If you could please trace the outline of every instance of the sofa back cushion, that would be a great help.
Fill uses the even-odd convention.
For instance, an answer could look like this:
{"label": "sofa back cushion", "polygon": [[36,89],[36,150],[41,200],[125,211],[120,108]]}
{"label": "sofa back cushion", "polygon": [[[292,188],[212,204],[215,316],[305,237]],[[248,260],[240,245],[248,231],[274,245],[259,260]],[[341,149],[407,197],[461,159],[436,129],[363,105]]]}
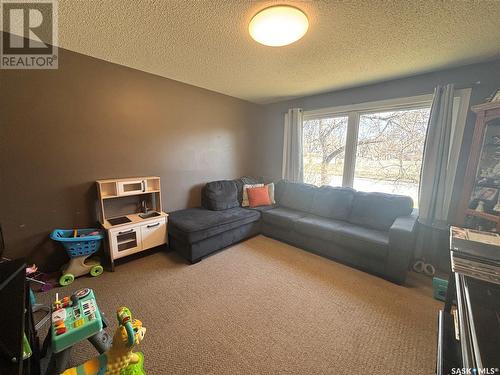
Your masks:
{"label": "sofa back cushion", "polygon": [[301,183],[297,183],[284,181],[279,183],[279,192],[277,195],[275,191],[275,199],[278,204],[285,207],[300,211],[307,212],[310,210],[314,194],[316,187],[312,185]]}
{"label": "sofa back cushion", "polygon": [[334,219],[348,221],[354,198],[355,192],[352,188],[337,187],[323,186],[315,190],[310,211],[309,212],[315,215]]}
{"label": "sofa back cushion", "polygon": [[222,180],[220,181],[215,181],[207,183],[202,190],[202,207],[213,211],[223,210],[239,206],[237,185],[235,181],[231,180]]}
{"label": "sofa back cushion", "polygon": [[407,196],[379,193],[356,192],[354,197],[353,206],[349,218],[349,222],[371,228],[382,230],[388,230],[392,225],[394,221],[397,217],[410,215],[413,209],[413,199]]}
{"label": "sofa back cushion", "polygon": [[282,197],[283,197],[286,186],[288,182],[285,180],[280,180],[273,185],[275,185],[274,192],[274,196],[276,203],[282,202],[281,201]]}

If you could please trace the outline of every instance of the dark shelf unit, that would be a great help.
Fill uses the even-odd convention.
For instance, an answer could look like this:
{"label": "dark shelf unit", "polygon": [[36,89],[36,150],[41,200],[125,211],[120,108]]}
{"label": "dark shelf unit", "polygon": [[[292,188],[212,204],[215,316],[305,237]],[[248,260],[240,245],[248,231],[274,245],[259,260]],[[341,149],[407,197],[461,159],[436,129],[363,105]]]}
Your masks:
{"label": "dark shelf unit", "polygon": [[[470,109],[476,114],[476,120],[465,173],[461,199],[455,222],[459,226],[492,231],[500,232],[500,216],[494,215],[492,210],[495,204],[500,201],[500,188],[490,180],[480,184],[481,180],[485,179],[484,175],[484,170],[491,170],[498,166],[500,151],[500,145],[491,141],[495,137],[500,137],[500,101],[495,101],[474,106]],[[491,197],[476,197],[476,189],[494,189],[498,191]],[[483,201],[487,215],[472,212],[480,201]],[[496,180],[497,176],[490,176],[491,180]],[[500,174],[498,177],[500,181]]]}
{"label": "dark shelf unit", "polygon": [[[500,357],[498,353],[500,346],[500,285],[476,279],[453,272],[450,277],[444,309],[439,312],[438,321],[438,335],[436,369],[436,375],[445,375],[457,373],[457,369],[482,369],[500,368]],[[454,306],[456,306],[457,322],[451,312]],[[459,339],[455,338],[458,333]]]}
{"label": "dark shelf unit", "polygon": [[[40,361],[39,342],[33,319],[28,290],[29,286],[27,282],[25,273],[26,263],[22,260],[17,260],[0,262],[0,306],[2,306],[2,317],[0,321],[0,375],[40,375],[40,370],[39,365]],[[31,357],[23,360],[22,358],[23,348],[23,338],[25,334],[32,351]]]}

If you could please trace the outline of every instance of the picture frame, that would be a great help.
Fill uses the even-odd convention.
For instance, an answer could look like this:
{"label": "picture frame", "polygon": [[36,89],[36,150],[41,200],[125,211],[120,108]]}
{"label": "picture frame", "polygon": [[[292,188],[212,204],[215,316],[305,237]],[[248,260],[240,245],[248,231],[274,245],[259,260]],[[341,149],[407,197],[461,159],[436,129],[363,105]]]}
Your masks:
{"label": "picture frame", "polygon": [[490,202],[496,202],[498,191],[498,189],[485,187],[476,187],[474,191],[473,199],[478,200],[480,200]]}

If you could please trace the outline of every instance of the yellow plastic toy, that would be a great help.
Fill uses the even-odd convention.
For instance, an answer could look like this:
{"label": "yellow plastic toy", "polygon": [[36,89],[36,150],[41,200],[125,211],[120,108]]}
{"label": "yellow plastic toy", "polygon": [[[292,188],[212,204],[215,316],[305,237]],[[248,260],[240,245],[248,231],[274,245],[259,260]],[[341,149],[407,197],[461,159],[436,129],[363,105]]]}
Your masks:
{"label": "yellow plastic toy", "polygon": [[133,347],[137,345],[143,340],[146,330],[141,321],[132,318],[132,315],[129,309],[125,307],[121,307],[117,312],[117,316],[119,325],[114,335],[111,348],[106,352],[92,359],[77,367],[71,368],[63,372],[62,375],[145,375],[142,364],[144,360],[142,353],[136,353],[132,352]]}

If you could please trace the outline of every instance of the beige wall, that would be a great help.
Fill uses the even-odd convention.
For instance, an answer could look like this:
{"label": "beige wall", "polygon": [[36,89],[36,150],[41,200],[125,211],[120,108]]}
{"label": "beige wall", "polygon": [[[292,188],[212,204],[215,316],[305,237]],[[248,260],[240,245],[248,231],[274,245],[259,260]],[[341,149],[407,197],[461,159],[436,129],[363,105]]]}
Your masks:
{"label": "beige wall", "polygon": [[38,263],[58,267],[64,259],[48,238],[49,232],[55,228],[83,227],[95,224],[95,179],[147,175],[159,175],[162,179],[162,194],[165,210],[169,211],[199,204],[200,185],[210,180],[235,178],[244,175],[258,174],[255,150],[251,142],[255,125],[260,121],[261,106],[72,52],[60,50],[59,70],[0,71],[1,180],[0,187],[1,206],[0,217],[6,248],[3,255],[8,257],[29,256]]}

